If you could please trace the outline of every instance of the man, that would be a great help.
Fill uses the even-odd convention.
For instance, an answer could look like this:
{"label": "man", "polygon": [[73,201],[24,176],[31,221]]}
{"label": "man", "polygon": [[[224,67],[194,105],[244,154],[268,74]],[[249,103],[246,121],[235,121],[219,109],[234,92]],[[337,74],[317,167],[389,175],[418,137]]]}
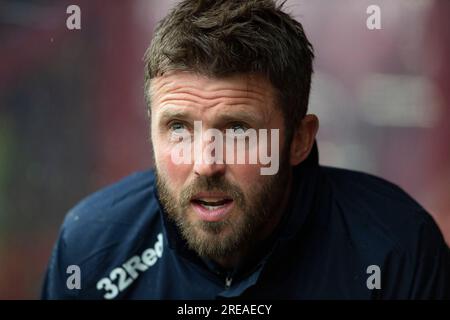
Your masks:
{"label": "man", "polygon": [[[87,198],[70,211],[65,220],[47,272],[42,297],[48,299],[207,299],[230,298],[347,299],[409,299],[450,298],[450,262],[449,251],[434,221],[423,208],[396,186],[370,175],[319,166],[315,139],[319,119],[307,113],[312,70],[313,52],[301,26],[271,0],[239,1],[235,0],[203,1],[185,0],[176,6],[159,24],[146,55],[146,94],[151,122],[151,138],[154,150],[155,170],[135,174]],[[79,282],[67,269],[78,270]]]}

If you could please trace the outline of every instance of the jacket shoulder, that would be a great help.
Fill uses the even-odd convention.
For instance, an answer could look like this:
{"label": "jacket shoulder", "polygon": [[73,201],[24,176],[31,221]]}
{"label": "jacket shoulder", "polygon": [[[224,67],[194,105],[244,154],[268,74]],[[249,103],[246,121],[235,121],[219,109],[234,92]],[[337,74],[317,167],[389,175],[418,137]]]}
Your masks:
{"label": "jacket shoulder", "polygon": [[[397,282],[410,285],[398,286],[389,293],[389,290],[385,291],[386,296],[409,298],[438,297],[448,297],[450,293],[450,276],[448,272],[450,265],[450,252],[436,223],[429,213],[409,195],[398,186],[381,178],[368,174],[355,171],[325,167],[321,167],[326,179],[331,184],[333,208],[332,219],[346,235],[352,246],[357,250],[359,257],[369,265],[373,263],[381,266],[386,270],[390,270],[391,278],[391,283],[385,285],[395,287]],[[399,293],[401,287],[403,292]]]}
{"label": "jacket shoulder", "polygon": [[154,171],[148,171],[135,173],[119,181],[96,192],[81,201],[69,211],[63,222],[60,235],[66,243],[72,244],[73,256],[90,256],[103,247],[107,247],[115,243],[121,243],[125,241],[131,229],[137,230],[142,228],[157,215],[158,209],[157,201],[154,195]]}
{"label": "jacket shoulder", "polygon": [[[75,207],[68,212],[61,227],[59,236],[50,259],[43,290],[43,298],[67,298],[79,294],[76,289],[71,291],[66,289],[64,280],[67,276],[66,271],[67,266],[74,265],[79,266],[83,273],[83,283],[89,287],[85,289],[95,289],[95,282],[98,277],[113,266],[119,265],[143,245],[150,238],[154,238],[160,230],[159,215],[159,206],[154,191],[154,183],[155,177],[152,170],[133,174],[113,184],[94,193],[78,203]],[[90,290],[83,290],[83,292],[90,292]]]}
{"label": "jacket shoulder", "polygon": [[350,170],[327,167],[321,167],[324,173],[326,178],[331,184],[333,199],[340,208],[346,208],[347,213],[357,216],[374,219],[380,224],[393,227],[405,227],[404,222],[408,221],[419,224],[429,219],[429,215],[421,205],[402,189],[398,186],[382,178],[366,173]]}

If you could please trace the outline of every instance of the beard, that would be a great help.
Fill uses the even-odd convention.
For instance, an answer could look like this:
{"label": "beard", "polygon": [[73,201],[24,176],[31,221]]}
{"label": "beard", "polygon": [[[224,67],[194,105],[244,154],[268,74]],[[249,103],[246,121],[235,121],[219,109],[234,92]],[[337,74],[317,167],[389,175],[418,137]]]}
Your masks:
{"label": "beard", "polygon": [[[248,192],[244,192],[239,186],[230,182],[223,176],[199,176],[191,183],[179,192],[171,190],[165,176],[156,168],[156,177],[158,196],[169,219],[174,222],[189,248],[197,252],[199,256],[215,260],[222,259],[234,253],[247,249],[252,248],[259,239],[270,218],[278,213],[288,184],[290,168],[283,155],[278,174],[270,176],[265,176],[262,182],[255,183]],[[233,198],[234,206],[231,212],[222,221],[206,221],[194,219],[190,219],[188,213],[193,211],[191,204],[192,199],[197,193],[206,192],[222,192]]]}

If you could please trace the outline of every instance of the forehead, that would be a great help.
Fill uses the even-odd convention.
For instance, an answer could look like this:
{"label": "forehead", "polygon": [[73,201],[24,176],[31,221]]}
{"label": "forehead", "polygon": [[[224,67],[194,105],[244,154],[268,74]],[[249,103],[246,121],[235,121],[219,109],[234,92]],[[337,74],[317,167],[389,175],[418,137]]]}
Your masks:
{"label": "forehead", "polygon": [[214,78],[190,72],[177,71],[169,73],[151,80],[150,87],[150,93],[152,108],[162,108],[165,104],[177,102],[180,103],[185,102],[200,103],[204,105],[212,104],[210,105],[218,104],[222,102],[230,104],[257,104],[261,106],[273,106],[274,102],[274,91],[273,87],[267,79],[260,75],[248,74],[238,74],[226,77],[218,78]]}

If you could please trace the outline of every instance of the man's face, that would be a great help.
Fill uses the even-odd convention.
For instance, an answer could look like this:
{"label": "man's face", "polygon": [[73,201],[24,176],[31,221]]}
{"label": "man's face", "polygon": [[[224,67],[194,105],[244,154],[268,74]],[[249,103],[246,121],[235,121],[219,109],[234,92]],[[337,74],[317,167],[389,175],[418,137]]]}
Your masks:
{"label": "man's face", "polygon": [[[269,82],[262,77],[254,76],[236,76],[218,79],[213,79],[187,72],[174,72],[152,80],[151,87],[151,134],[154,152],[159,197],[169,217],[175,222],[189,246],[203,256],[214,258],[222,258],[235,250],[254,243],[267,228],[280,205],[286,189],[289,176],[288,151],[284,144],[284,122],[280,108],[275,105],[275,93]],[[222,151],[214,150],[215,157],[220,152],[224,159],[223,163],[211,163],[198,158],[194,141],[204,150],[210,145],[212,140],[198,140],[198,129],[195,125],[194,121],[201,121],[201,132],[213,128],[223,133],[231,131],[239,135],[250,129],[266,129],[270,138],[271,129],[279,129],[278,141],[280,152],[270,143],[259,139],[254,146],[246,145],[246,161],[249,157],[248,152],[258,150],[265,146],[279,158],[280,167],[276,175],[261,175],[262,163],[236,163],[226,158],[226,149],[231,147],[225,143]],[[192,160],[178,165],[173,160],[173,154],[181,142],[173,137],[189,138],[192,144],[188,144],[188,149],[192,150]]]}

